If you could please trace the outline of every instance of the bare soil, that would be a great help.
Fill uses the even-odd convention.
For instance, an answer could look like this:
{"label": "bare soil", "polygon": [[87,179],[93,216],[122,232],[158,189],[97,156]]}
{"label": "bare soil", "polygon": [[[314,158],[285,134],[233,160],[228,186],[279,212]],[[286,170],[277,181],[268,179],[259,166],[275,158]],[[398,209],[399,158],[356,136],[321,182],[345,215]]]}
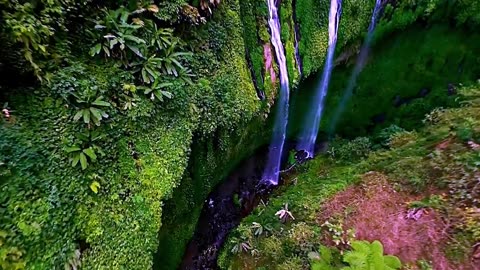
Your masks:
{"label": "bare soil", "polygon": [[403,263],[415,265],[418,260],[424,260],[431,261],[434,270],[480,270],[480,263],[472,258],[466,258],[464,263],[454,263],[448,259],[445,251],[450,239],[448,219],[442,217],[441,214],[431,209],[427,209],[418,214],[417,219],[407,218],[408,203],[423,198],[428,194],[414,195],[404,192],[398,192],[392,186],[385,175],[377,172],[369,172],[363,176],[362,184],[351,187],[337,194],[324,204],[317,220],[319,225],[336,216],[344,217],[344,229],[354,228],[357,239],[371,241],[378,240],[383,242],[385,253],[397,256],[401,259]]}

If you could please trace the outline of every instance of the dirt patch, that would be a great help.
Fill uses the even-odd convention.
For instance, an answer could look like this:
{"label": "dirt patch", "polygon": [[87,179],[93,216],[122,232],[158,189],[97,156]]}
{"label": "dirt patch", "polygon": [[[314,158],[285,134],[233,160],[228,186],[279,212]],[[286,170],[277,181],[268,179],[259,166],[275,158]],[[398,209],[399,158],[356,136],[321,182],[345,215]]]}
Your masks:
{"label": "dirt patch", "polygon": [[421,199],[426,195],[417,196],[402,192],[398,192],[389,184],[385,175],[375,172],[369,172],[363,176],[362,185],[351,187],[335,196],[323,205],[321,213],[318,217],[318,224],[322,224],[332,217],[343,215],[345,229],[354,228],[357,239],[370,241],[377,240],[383,242],[385,253],[398,256],[405,263],[415,264],[419,260],[427,260],[432,262],[433,269],[438,270],[461,270],[480,269],[480,266],[470,262],[463,263],[459,265],[449,261],[445,253],[445,249],[448,242],[448,225],[443,220],[440,214],[431,209],[415,213],[415,215],[407,215],[407,206],[409,202]]}

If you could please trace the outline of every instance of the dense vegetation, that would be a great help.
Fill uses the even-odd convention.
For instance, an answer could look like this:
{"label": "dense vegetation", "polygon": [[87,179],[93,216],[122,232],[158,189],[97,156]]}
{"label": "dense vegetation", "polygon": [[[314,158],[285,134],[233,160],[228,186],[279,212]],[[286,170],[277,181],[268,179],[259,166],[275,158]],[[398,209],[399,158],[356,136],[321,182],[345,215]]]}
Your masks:
{"label": "dense vegetation", "polygon": [[[243,158],[269,140],[269,124],[266,119],[274,102],[278,77],[267,23],[268,11],[264,1],[150,0],[135,1],[59,0],[0,0],[0,101],[0,253],[0,269],[118,269],[147,269],[152,267],[155,258],[164,269],[174,269],[180,260],[187,242],[193,233],[203,200],[213,187]],[[371,100],[365,100],[370,92],[362,92],[350,105],[357,108],[388,101],[394,94],[409,97],[421,87],[430,87],[436,98],[446,83],[470,81],[478,74],[477,35],[466,38],[480,23],[480,5],[475,1],[431,1],[394,1],[387,6],[376,35],[376,48],[382,48],[382,41],[415,23],[425,28],[441,22],[443,26],[432,26],[431,37],[425,38],[424,53],[413,63],[418,73],[429,75],[409,87],[401,82]],[[304,79],[322,68],[327,42],[328,1],[297,0],[281,2],[282,40],[285,44],[290,80],[296,86],[301,81],[294,47],[298,41]],[[355,53],[367,27],[374,0],[345,0],[339,38],[338,55]],[[385,84],[411,64],[406,56],[414,49],[407,46],[389,51],[390,45],[378,52],[373,65],[367,67],[359,85],[363,89],[379,84],[374,75],[383,69],[392,70],[386,75]],[[450,99],[433,98],[423,108],[411,107],[411,112],[398,113],[389,111],[388,106],[377,108],[406,128],[414,127],[401,124],[422,115],[438,104],[450,105]],[[365,129],[372,115],[349,110],[341,125]],[[341,82],[348,72],[346,67],[332,85],[338,95],[343,86]],[[458,76],[446,77],[458,64],[466,71]],[[409,30],[416,43],[422,41],[420,32]],[[464,41],[459,53],[451,43]],[[385,58],[402,58],[402,62],[389,63]],[[349,136],[367,134],[344,129]],[[457,31],[446,24],[464,27],[465,31]],[[450,36],[449,41],[441,42],[440,36]],[[432,57],[432,65],[422,66],[418,63],[428,63]],[[335,94],[327,106],[335,104]],[[409,36],[400,38],[407,43]],[[399,69],[390,69],[397,63]],[[438,47],[438,53],[430,55]]]}
{"label": "dense vegetation", "polygon": [[[480,90],[478,85],[461,89],[462,99],[459,109],[435,109],[423,118],[424,126],[417,131],[407,131],[397,126],[391,126],[370,137],[360,137],[351,141],[339,139],[334,140],[325,154],[298,168],[296,172],[286,176],[286,183],[267,204],[262,205],[246,218],[231,236],[223,251],[220,262],[223,269],[304,269],[310,265],[312,269],[372,269],[359,267],[368,266],[372,257],[369,253],[381,249],[367,246],[355,240],[355,231],[343,223],[345,218],[356,212],[368,211],[368,209],[358,209],[354,206],[342,208],[328,216],[328,220],[324,224],[320,217],[324,211],[323,204],[335,194],[352,186],[392,184],[397,192],[404,192],[422,199],[399,206],[408,214],[408,209],[436,211],[445,219],[445,229],[450,235],[449,242],[443,244],[443,251],[453,264],[469,262],[470,248],[480,240],[478,230],[480,223],[478,212],[480,194],[477,181],[480,160],[479,129]],[[430,253],[424,258],[410,264],[407,269],[433,269],[421,267],[434,258]],[[387,178],[388,182],[378,182],[383,176]]]}

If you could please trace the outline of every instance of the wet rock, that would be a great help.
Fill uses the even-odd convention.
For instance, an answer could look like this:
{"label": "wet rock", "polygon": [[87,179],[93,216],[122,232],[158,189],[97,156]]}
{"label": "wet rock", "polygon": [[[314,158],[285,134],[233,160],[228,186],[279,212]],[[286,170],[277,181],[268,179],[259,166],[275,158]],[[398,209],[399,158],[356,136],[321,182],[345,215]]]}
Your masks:
{"label": "wet rock", "polygon": [[430,92],[430,89],[426,88],[424,88],[420,90],[417,96],[420,98],[426,97]]}
{"label": "wet rock", "polygon": [[386,115],[383,113],[376,115],[372,117],[372,121],[376,124],[378,124],[383,123],[386,119]]}
{"label": "wet rock", "polygon": [[300,163],[304,163],[305,162],[309,159],[310,159],[308,154],[307,152],[303,150],[298,150],[300,151],[297,151],[295,155],[295,159]]}
{"label": "wet rock", "polygon": [[447,87],[447,92],[448,96],[451,96],[456,94],[457,92],[456,87],[451,83],[449,83]]}

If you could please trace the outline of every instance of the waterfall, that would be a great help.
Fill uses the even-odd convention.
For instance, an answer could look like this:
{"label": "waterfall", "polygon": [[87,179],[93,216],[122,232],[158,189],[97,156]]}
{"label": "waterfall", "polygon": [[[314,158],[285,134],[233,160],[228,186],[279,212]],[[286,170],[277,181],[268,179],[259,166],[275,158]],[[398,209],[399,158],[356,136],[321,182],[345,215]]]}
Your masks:
{"label": "waterfall", "polygon": [[275,0],[267,0],[269,11],[269,18],[268,22],[271,32],[271,42],[273,45],[275,50],[277,62],[280,70],[280,90],[279,97],[276,103],[277,106],[275,123],[266,166],[263,174],[262,181],[268,181],[274,185],[278,185],[278,180],[281,160],[286,134],[286,128],[288,120],[289,85],[285,54],[280,34],[281,32],[279,19]]}
{"label": "waterfall", "polygon": [[297,146],[297,150],[305,152],[307,158],[312,158],[314,154],[314,147],[319,128],[324,105],[333,66],[333,58],[337,41],[337,35],[341,12],[341,8],[342,0],[331,0],[329,19],[329,26],[328,30],[329,34],[329,39],[326,60],[320,84],[316,90],[312,105],[306,119],[306,122],[303,129]]}
{"label": "waterfall", "polygon": [[374,9],[366,37],[360,51],[359,55],[352,73],[349,79],[348,83],[341,101],[338,105],[334,113],[329,126],[328,132],[329,136],[332,136],[338,121],[345,108],[346,103],[351,97],[358,77],[364,66],[368,56],[370,47],[378,16],[380,12],[382,0],[376,0]]}

